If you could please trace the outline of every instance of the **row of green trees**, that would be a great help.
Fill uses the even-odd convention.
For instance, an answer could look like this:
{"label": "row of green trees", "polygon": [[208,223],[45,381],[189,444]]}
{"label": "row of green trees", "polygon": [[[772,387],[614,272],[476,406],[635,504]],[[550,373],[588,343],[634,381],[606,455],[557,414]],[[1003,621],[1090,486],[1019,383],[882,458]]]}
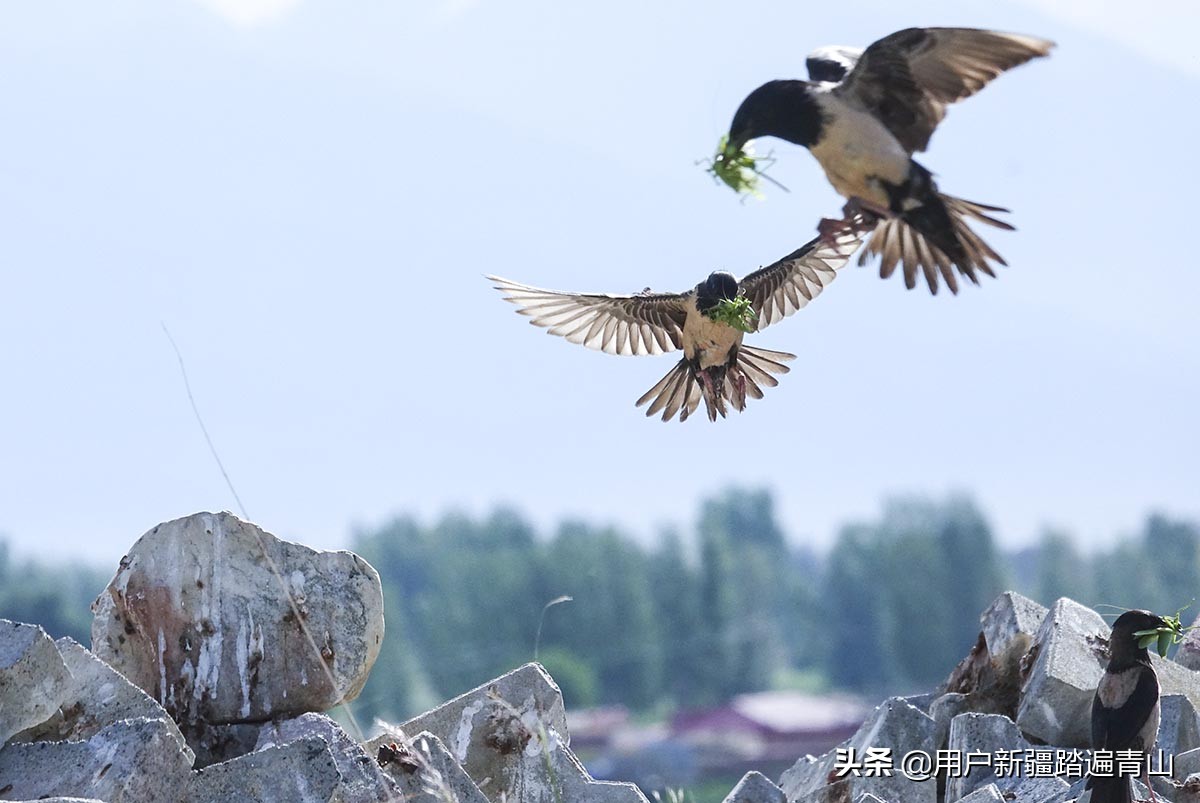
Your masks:
{"label": "row of green trees", "polygon": [[[715,703],[739,692],[791,685],[828,686],[877,694],[925,689],[941,680],[975,642],[979,614],[1002,589],[1010,586],[1046,603],[1065,595],[1087,603],[1175,611],[1200,590],[1200,529],[1193,523],[1151,515],[1141,532],[1109,551],[1083,556],[1069,535],[1048,531],[1037,547],[1006,555],[998,552],[989,523],[969,498],[888,502],[877,520],[843,527],[830,553],[821,557],[785,538],[768,492],[731,490],[703,502],[694,532],[667,532],[650,548],[614,528],[575,521],[561,523],[552,534],[540,534],[520,515],[502,508],[481,520],[453,513],[428,526],[406,516],[354,536],[353,547],[379,570],[384,585],[388,631],[381,656],[357,705],[360,716],[401,719],[534,658],[535,652],[558,680],[571,707],[620,702],[639,710]],[[0,542],[0,617],[41,623],[54,635],[71,635],[87,644],[91,603],[110,574],[82,567],[49,567],[12,560]]]}

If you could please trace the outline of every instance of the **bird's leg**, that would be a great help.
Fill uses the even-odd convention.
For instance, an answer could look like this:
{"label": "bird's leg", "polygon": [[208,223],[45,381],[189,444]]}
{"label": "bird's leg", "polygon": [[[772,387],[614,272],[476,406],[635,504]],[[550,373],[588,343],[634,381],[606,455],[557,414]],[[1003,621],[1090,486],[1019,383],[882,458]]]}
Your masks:
{"label": "bird's leg", "polygon": [[853,231],[864,232],[872,230],[880,219],[891,216],[891,211],[859,197],[855,196],[850,198],[844,206],[842,211],[848,228]]}
{"label": "bird's leg", "polygon": [[1149,768],[1150,755],[1147,755],[1145,764],[1143,768],[1143,778],[1149,794],[1149,801],[1152,803],[1158,803],[1157,799],[1150,781]]}

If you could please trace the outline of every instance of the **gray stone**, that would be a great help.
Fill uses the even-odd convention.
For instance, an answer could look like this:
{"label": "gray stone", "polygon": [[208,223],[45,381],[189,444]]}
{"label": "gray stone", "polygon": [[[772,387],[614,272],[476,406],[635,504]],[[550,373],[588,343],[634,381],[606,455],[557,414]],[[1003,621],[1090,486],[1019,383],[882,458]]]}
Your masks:
{"label": "gray stone", "polygon": [[[999,750],[1019,751],[1032,746],[1022,736],[1016,724],[1002,715],[969,712],[954,717],[949,728],[948,749],[953,753],[965,755],[971,752],[978,752],[993,755]],[[1026,779],[1019,777],[998,778],[992,766],[973,767],[947,779],[945,799],[949,803],[966,797],[978,789],[989,784],[995,784],[1002,793],[1012,791],[1014,783]]]}
{"label": "gray stone", "polygon": [[1176,651],[1174,661],[1181,666],[1190,670],[1200,670],[1200,629],[1196,629],[1196,625],[1200,623],[1200,615],[1192,622],[1191,629],[1187,630]]}
{"label": "gray stone", "polygon": [[125,720],[109,725],[84,741],[17,743],[0,750],[0,787],[10,799],[41,799],[45,797],[70,796],[101,799],[109,803],[178,803],[190,777],[190,755],[179,743],[176,731],[171,730],[162,718]]}
{"label": "gray stone", "polygon": [[184,722],[183,729],[188,743],[195,754],[194,769],[200,769],[216,764],[226,762],[253,752],[258,741],[261,729],[265,727],[265,723],[246,723],[210,724],[202,721]]}
{"label": "gray stone", "polygon": [[409,740],[403,733],[392,731],[387,735],[394,740],[381,746],[377,758],[382,770],[389,776],[399,789],[403,800],[409,803],[444,803],[448,800],[458,803],[488,803],[488,799],[435,735],[424,731]]}
{"label": "gray stone", "polygon": [[760,773],[752,771],[745,775],[724,799],[722,803],[786,803],[786,797],[781,789]]}
{"label": "gray stone", "polygon": [[1190,700],[1180,694],[1165,694],[1160,697],[1161,717],[1156,748],[1170,755],[1177,755],[1200,747],[1200,718]]}
{"label": "gray stone", "polygon": [[[873,777],[851,774],[831,784],[837,753],[835,749],[818,758],[807,756],[800,759],[781,777],[780,785],[789,801],[804,800],[808,803],[832,803],[836,801],[855,800],[864,793],[870,793],[892,803],[935,803],[937,795],[936,783],[932,781],[912,781],[897,770],[891,777]],[[890,698],[875,709],[855,734],[839,747],[853,751],[857,761],[866,757],[867,748],[889,748],[897,769],[904,754],[917,750],[933,753],[936,734],[936,723],[934,719],[901,698]]]}
{"label": "gray stone", "polygon": [[936,749],[944,748],[948,743],[950,725],[953,719],[960,714],[971,710],[969,696],[961,693],[950,692],[940,696],[932,702],[928,709],[929,714],[936,722],[934,744]]}
{"label": "gray stone", "polygon": [[[959,799],[959,803],[1005,803],[1005,799],[995,783],[989,783],[976,789],[969,794]],[[947,801],[951,800],[947,794]]]}
{"label": "gray stone", "polygon": [[336,796],[342,779],[327,742],[317,736],[309,736],[285,745],[272,747],[202,769],[194,775],[185,803],[225,803],[229,801],[254,801],[258,803],[339,803]]}
{"label": "gray stone", "polygon": [[989,655],[998,674],[1019,674],[1019,662],[1028,651],[1048,611],[1044,606],[1013,591],[1005,591],[983,613],[980,618],[982,631]]}
{"label": "gray stone", "polygon": [[1200,710],[1200,673],[1194,671],[1181,666],[1173,661],[1159,657],[1156,652],[1150,651],[1150,658],[1159,680],[1161,694],[1166,695],[1178,694],[1187,697],[1195,709]]}
{"label": "gray stone", "polygon": [[1036,655],[1024,684],[1016,722],[1024,733],[1046,743],[1069,747],[1088,747],[1090,740],[1090,709],[1097,684],[1107,662],[1107,638],[1110,628],[1097,613],[1067,598],[1057,600],[1044,619],[1031,648],[1031,655]]}
{"label": "gray stone", "polygon": [[1189,775],[1200,773],[1200,748],[1195,748],[1181,752],[1175,755],[1173,759],[1173,777],[1181,781],[1185,780]]}
{"label": "gray stone", "polygon": [[41,627],[0,619],[0,746],[18,732],[41,723],[54,714],[64,698],[70,675],[54,643]]}
{"label": "gray stone", "polygon": [[[399,730],[404,733],[428,731],[437,736],[490,800],[497,803],[503,800],[525,803],[557,803],[562,800],[595,803],[645,803],[645,797],[631,784],[594,781],[569,749],[562,698],[557,686],[538,664],[527,664],[405,723]],[[395,737],[386,734],[367,744],[372,754]]]}
{"label": "gray stone", "polygon": [[156,701],[74,640],[64,637],[54,642],[70,674],[59,709],[48,720],[15,736],[13,741],[79,741],[88,739],[107,726],[126,719],[161,719],[177,740],[181,749],[190,756],[191,752],[175,723]]}
{"label": "gray stone", "polygon": [[378,575],[365,561],[350,552],[321,552],[280,539],[228,513],[201,513],[157,526],[143,536],[123,559],[113,580],[93,605],[92,649],[99,657],[158,700],[181,724],[202,721],[213,724],[264,721],[271,718],[327,710],[358,695],[377,656],[383,635],[382,595]]}
{"label": "gray stone", "polygon": [[855,803],[888,803],[885,801],[875,795],[865,791],[856,798]]}
{"label": "gray stone", "polygon": [[398,797],[399,791],[396,785],[381,769],[377,762],[335,722],[324,714],[308,713],[297,718],[264,724],[259,732],[255,751],[290,743],[312,736],[320,737],[328,746],[341,777],[338,799],[344,803],[366,803]]}
{"label": "gray stone", "polygon": [[[105,802],[90,798],[66,797],[59,797],[55,797],[39,799],[36,803],[103,803]],[[12,803],[35,803],[34,801],[15,801]]]}

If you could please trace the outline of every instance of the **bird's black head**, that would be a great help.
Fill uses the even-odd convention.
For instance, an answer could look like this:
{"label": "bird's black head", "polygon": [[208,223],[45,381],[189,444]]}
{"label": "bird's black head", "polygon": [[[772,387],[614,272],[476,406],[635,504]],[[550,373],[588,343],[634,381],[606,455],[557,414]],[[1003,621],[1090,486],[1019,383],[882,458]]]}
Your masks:
{"label": "bird's black head", "polygon": [[709,277],[696,286],[696,305],[700,312],[706,313],[722,300],[732,300],[737,297],[739,286],[738,282],[732,274],[722,271],[712,272]]}
{"label": "bird's black head", "polygon": [[1139,661],[1144,663],[1149,661],[1147,648],[1138,646],[1139,637],[1133,635],[1139,631],[1153,630],[1165,625],[1165,619],[1148,611],[1140,610],[1129,610],[1119,616],[1113,624],[1110,639],[1110,667],[1127,666]]}
{"label": "bird's black head", "polygon": [[728,142],[732,148],[740,149],[750,140],[765,136],[774,136],[808,148],[819,140],[823,121],[820,108],[812,96],[809,83],[798,80],[775,80],[762,85],[748,95],[735,113],[728,135]]}

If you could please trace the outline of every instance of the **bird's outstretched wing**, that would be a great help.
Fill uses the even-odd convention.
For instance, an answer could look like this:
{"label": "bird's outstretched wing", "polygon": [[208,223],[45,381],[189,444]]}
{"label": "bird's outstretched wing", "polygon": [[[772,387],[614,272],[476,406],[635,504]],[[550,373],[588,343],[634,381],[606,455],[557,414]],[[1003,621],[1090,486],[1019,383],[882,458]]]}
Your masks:
{"label": "bird's outstretched wing", "polygon": [[1047,55],[1054,45],[1051,41],[1029,36],[965,28],[910,28],[892,34],[873,43],[865,50],[852,71],[833,91],[849,102],[856,102],[874,114],[909,152],[925,150],[933,132],[944,116],[947,105],[972,95],[1003,72],[1033,58]]}
{"label": "bird's outstretched wing", "polygon": [[861,234],[849,233],[839,235],[832,243],[823,243],[819,237],[774,263],[748,274],[740,283],[740,288],[750,300],[757,315],[757,331],[761,330],[801,309],[834,280],[837,270],[844,266],[861,242]]}
{"label": "bird's outstretched wing", "polygon": [[487,276],[504,295],[506,300],[518,306],[518,312],[531,318],[531,323],[548,329],[549,333],[565,337],[570,342],[616,355],[657,355],[682,348],[682,330],[687,310],[683,295],[667,293],[649,293],[629,295],[574,293],[537,288],[494,276]]}

